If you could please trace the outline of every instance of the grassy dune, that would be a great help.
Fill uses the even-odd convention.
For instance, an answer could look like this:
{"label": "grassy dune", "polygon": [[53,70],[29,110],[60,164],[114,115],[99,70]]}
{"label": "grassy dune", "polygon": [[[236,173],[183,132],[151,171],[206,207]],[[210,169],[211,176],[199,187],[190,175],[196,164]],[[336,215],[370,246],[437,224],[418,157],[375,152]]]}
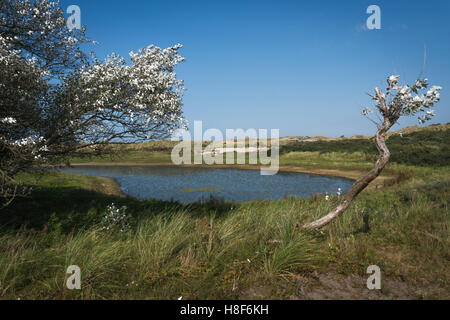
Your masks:
{"label": "grassy dune", "polygon": [[[185,299],[301,299],[332,298],[411,299],[450,298],[449,250],[450,220],[449,212],[450,166],[419,166],[393,161],[388,165],[384,179],[378,181],[378,187],[363,192],[344,215],[321,231],[305,231],[300,227],[303,223],[324,215],[339,202],[337,195],[326,201],[322,194],[306,199],[289,198],[277,201],[254,201],[240,204],[215,200],[187,205],[174,202],[140,201],[121,195],[114,181],[101,178],[51,173],[38,177],[34,174],[22,175],[22,180],[33,188],[31,195],[17,200],[13,205],[0,212],[0,298],[5,299],[176,299],[181,296]],[[285,167],[318,170],[332,169],[361,173],[372,166],[370,155],[364,152],[293,151],[283,153],[280,164]],[[111,203],[115,203],[117,207],[126,206],[126,222],[131,227],[122,233],[113,225],[107,230],[102,219]],[[70,291],[65,286],[67,266],[76,264],[82,269],[82,291]],[[374,263],[382,269],[382,290],[370,292],[366,287],[366,268]],[[150,159],[160,159],[166,151],[134,150],[127,160],[145,158],[148,152],[154,156]]]}

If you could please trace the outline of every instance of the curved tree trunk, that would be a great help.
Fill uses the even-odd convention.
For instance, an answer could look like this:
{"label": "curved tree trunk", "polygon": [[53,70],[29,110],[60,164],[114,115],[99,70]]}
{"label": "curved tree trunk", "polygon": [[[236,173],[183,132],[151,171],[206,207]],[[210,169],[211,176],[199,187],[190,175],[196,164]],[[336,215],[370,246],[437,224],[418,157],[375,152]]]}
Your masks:
{"label": "curved tree trunk", "polygon": [[340,204],[332,211],[325,216],[304,226],[305,228],[314,229],[320,228],[326,225],[345,211],[351,204],[358,194],[366,188],[370,182],[377,178],[389,160],[390,154],[385,142],[385,133],[391,128],[392,124],[386,117],[384,123],[379,128],[376,134],[376,143],[379,153],[379,157],[372,170],[368,172],[365,176],[356,181],[352,186]]}

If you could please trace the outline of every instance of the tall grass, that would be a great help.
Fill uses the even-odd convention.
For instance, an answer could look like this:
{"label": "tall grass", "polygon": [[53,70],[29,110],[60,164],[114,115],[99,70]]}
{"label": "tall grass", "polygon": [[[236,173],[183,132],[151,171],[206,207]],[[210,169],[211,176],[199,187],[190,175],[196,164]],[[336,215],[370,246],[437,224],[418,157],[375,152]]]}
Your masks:
{"label": "tall grass", "polygon": [[[99,192],[112,181],[94,177],[72,176],[53,173],[36,180],[31,176],[22,177],[25,182],[36,187],[30,196],[16,201],[12,206],[0,212],[0,299],[177,299],[180,295],[187,299],[239,299],[244,291],[257,287],[274,288],[267,292],[265,298],[286,298],[292,294],[282,291],[287,287],[297,288],[297,276],[307,276],[313,272],[366,276],[366,267],[375,264],[382,268],[384,277],[403,281],[409,286],[421,288],[421,297],[449,298],[450,278],[447,265],[450,259],[449,167],[439,165],[446,159],[444,154],[436,160],[440,167],[413,166],[406,163],[390,163],[383,172],[389,175],[380,188],[363,192],[343,215],[321,231],[306,231],[300,226],[327,213],[341,200],[336,196],[330,196],[328,202],[323,194],[307,199],[288,198],[283,200],[234,203],[212,199],[206,202],[184,205],[174,202],[140,201]],[[319,150],[305,151],[293,150],[281,156],[281,164],[317,168],[336,168],[342,170],[368,170],[373,164],[362,150],[350,154],[336,148],[335,152],[324,153]],[[133,222],[131,230],[124,232],[105,231],[99,222],[112,202],[119,206],[126,205]],[[70,264],[81,267],[82,290],[71,291],[66,288],[67,268]],[[148,150],[133,150],[133,146],[123,146],[130,149],[131,158],[145,160]],[[410,297],[419,297],[413,289]],[[441,134],[435,142],[443,140]]]}
{"label": "tall grass", "polygon": [[[230,212],[226,217],[215,218],[214,213],[209,217],[194,217],[186,211],[176,211],[142,219],[133,231],[121,234],[113,234],[103,231],[96,225],[75,234],[31,232],[3,233],[0,239],[1,252],[0,259],[0,286],[2,296],[29,298],[33,297],[48,298],[100,298],[122,296],[131,283],[145,286],[147,293],[155,286],[159,286],[166,281],[172,282],[174,278],[183,275],[191,276],[201,271],[197,276],[203,278],[224,276],[232,266],[237,272],[261,272],[275,275],[302,266],[310,269],[321,260],[315,236],[297,231],[297,215],[292,212],[279,217],[278,206],[270,206],[267,211],[267,203],[256,203],[256,207],[250,206]],[[77,294],[65,290],[66,268],[70,265],[78,265],[82,271],[83,291]],[[166,289],[159,298],[170,298],[179,293]],[[139,296],[139,288],[132,288],[133,292]]]}
{"label": "tall grass", "polygon": [[[46,232],[23,229],[0,232],[0,297],[5,298],[98,299],[113,298],[126,298],[173,299],[181,295],[187,298],[237,298],[242,290],[263,283],[278,287],[281,279],[293,274],[307,274],[312,271],[354,273],[363,275],[368,265],[377,264],[389,275],[406,277],[413,283],[435,282],[444,288],[448,286],[447,266],[449,256],[449,240],[448,184],[424,184],[421,189],[401,186],[364,193],[343,216],[322,232],[307,232],[299,227],[306,221],[324,214],[340,200],[336,196],[327,201],[321,196],[311,199],[289,199],[278,201],[257,201],[229,206],[224,214],[217,202],[201,215],[192,208],[166,208],[157,213],[143,210],[134,228],[125,233],[105,232],[96,223],[74,232],[65,232],[57,228],[49,228]],[[82,291],[70,291],[65,288],[66,270],[69,265],[78,265],[82,272]]]}

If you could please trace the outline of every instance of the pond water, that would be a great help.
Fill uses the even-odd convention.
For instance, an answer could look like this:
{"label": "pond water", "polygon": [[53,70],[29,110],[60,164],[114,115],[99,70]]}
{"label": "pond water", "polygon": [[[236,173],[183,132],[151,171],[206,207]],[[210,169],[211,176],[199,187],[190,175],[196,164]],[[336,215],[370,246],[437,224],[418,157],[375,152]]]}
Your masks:
{"label": "pond water", "polygon": [[339,187],[345,194],[352,184],[354,180],[330,176],[289,172],[279,172],[275,175],[260,175],[260,170],[253,170],[222,168],[215,168],[168,166],[74,166],[60,169],[62,172],[114,178],[120,185],[123,192],[128,195],[140,199],[176,200],[185,203],[206,200],[211,196],[225,200],[244,201],[259,199],[281,199],[288,196],[307,198],[313,193],[336,193]]}

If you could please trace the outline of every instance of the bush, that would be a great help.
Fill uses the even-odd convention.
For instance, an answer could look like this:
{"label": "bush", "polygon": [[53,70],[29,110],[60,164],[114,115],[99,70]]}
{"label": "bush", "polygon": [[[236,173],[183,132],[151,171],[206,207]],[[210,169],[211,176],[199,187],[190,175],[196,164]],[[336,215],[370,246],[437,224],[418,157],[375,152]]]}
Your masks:
{"label": "bush", "polygon": [[[450,150],[448,142],[450,139],[450,130],[442,130],[436,131],[424,130],[400,136],[398,135],[392,135],[387,141],[387,145],[391,153],[391,162],[410,165],[421,166],[447,166],[450,162]],[[336,152],[349,154],[358,152],[366,155],[367,160],[372,160],[376,159],[378,152],[373,139],[346,139],[348,140],[328,141],[302,142],[296,142],[287,144],[280,147],[280,154],[286,154],[292,152],[310,152],[331,153]]]}
{"label": "bush", "polygon": [[119,208],[116,207],[114,203],[113,203],[107,207],[107,210],[101,221],[100,225],[102,230],[111,231],[116,231],[125,232],[131,230],[131,217],[126,212],[127,207],[123,206]]}

